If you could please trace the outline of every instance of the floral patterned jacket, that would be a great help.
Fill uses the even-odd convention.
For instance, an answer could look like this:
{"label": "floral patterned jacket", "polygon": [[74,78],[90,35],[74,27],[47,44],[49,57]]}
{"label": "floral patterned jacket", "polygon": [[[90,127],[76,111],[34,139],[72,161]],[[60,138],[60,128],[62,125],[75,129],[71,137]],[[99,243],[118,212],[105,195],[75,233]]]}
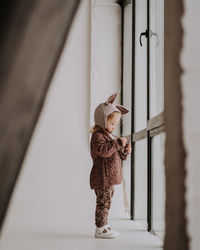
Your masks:
{"label": "floral patterned jacket", "polygon": [[100,129],[100,131],[93,132],[90,143],[90,152],[93,162],[93,164],[90,175],[90,185],[91,189],[93,189],[104,186],[116,185],[122,183],[122,160],[126,160],[127,154],[125,148],[122,144],[121,139],[113,139],[109,136],[109,132],[104,129]]}

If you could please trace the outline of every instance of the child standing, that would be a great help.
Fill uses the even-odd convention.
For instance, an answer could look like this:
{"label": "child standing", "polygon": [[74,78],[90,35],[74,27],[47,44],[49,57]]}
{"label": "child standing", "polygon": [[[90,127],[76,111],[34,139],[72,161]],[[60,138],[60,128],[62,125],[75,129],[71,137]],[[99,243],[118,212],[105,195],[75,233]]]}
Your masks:
{"label": "child standing", "polygon": [[120,105],[114,105],[113,103],[116,98],[118,93],[115,93],[109,97],[105,103],[99,104],[95,110],[94,116],[95,126],[91,130],[92,135],[90,143],[90,152],[93,162],[93,166],[91,170],[90,177],[90,188],[95,190],[96,198],[95,225],[96,225],[95,237],[100,238],[114,238],[118,236],[120,232],[113,231],[108,224],[108,216],[111,205],[111,200],[113,196],[114,192],[114,185],[120,184],[122,181],[122,167],[121,160],[126,160],[127,154],[131,154],[131,148],[130,144],[126,146],[127,140],[123,137],[116,139],[112,139],[110,135],[115,129],[116,125],[120,122],[121,116],[129,112],[126,108]]}

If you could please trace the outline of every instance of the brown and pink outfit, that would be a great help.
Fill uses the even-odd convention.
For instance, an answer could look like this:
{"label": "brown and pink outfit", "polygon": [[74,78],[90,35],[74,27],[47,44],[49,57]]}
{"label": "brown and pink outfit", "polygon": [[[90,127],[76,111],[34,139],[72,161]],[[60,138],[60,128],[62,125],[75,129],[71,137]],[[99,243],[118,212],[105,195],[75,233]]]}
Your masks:
{"label": "brown and pink outfit", "polygon": [[106,102],[101,104],[96,108],[95,113],[95,124],[98,125],[99,131],[93,132],[90,143],[90,152],[93,162],[93,164],[90,175],[90,188],[95,190],[96,198],[95,226],[102,227],[108,223],[108,214],[111,206],[111,202],[114,192],[114,185],[120,184],[123,178],[122,175],[122,160],[126,160],[127,154],[124,146],[123,146],[120,138],[116,139],[112,139],[109,132],[106,129],[106,120],[108,115],[113,112],[116,111],[120,112],[123,115],[129,111],[120,105],[116,106],[112,104],[116,97],[118,93],[116,93],[108,98]]}

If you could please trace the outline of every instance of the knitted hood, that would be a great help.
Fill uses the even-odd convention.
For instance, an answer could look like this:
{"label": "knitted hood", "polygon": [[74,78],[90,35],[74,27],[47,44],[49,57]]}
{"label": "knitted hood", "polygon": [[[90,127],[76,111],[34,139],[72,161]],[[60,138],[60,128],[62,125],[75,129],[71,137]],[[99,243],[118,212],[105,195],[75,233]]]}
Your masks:
{"label": "knitted hood", "polygon": [[118,92],[112,95],[108,98],[106,102],[99,104],[96,108],[94,114],[94,119],[95,125],[97,125],[104,129],[106,129],[106,126],[107,116],[113,112],[116,111],[121,113],[121,115],[123,115],[129,112],[124,106],[120,105],[114,105],[113,103],[115,100],[119,92],[118,90]]}

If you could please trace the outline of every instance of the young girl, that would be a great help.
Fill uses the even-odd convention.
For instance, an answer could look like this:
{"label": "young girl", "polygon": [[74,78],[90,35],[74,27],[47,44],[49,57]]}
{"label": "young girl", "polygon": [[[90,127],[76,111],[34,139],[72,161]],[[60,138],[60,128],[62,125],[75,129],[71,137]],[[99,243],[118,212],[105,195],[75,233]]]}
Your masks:
{"label": "young girl", "polygon": [[95,190],[96,198],[95,225],[96,225],[95,237],[100,238],[114,238],[118,236],[120,232],[113,231],[108,224],[108,216],[111,205],[111,200],[113,196],[114,192],[114,185],[120,184],[122,181],[122,167],[121,160],[126,160],[127,154],[131,154],[131,148],[130,144],[126,146],[127,140],[123,137],[116,139],[112,139],[110,135],[115,129],[121,118],[125,114],[129,111],[124,107],[120,105],[114,105],[113,103],[116,98],[118,93],[116,93],[109,97],[105,103],[99,104],[95,110],[94,117],[95,124],[91,131],[92,135],[90,143],[90,152],[93,162],[93,166],[91,170],[90,177],[90,188]]}

